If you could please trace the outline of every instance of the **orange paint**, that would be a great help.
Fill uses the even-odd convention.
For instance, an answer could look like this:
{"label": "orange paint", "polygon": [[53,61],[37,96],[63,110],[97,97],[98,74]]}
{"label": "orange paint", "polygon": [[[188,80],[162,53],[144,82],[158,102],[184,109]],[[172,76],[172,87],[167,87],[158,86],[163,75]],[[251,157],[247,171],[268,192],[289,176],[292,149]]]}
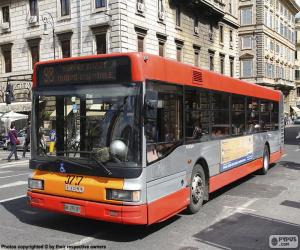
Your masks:
{"label": "orange paint", "polygon": [[[33,178],[35,179],[44,180],[44,190],[34,190],[34,192],[49,194],[57,196],[68,197],[77,199],[94,201],[103,202],[108,202],[118,204],[123,203],[119,201],[106,201],[106,188],[119,189],[123,189],[124,183],[124,179],[111,178],[91,176],[83,176],[83,178],[79,185],[79,186],[84,188],[84,192],[82,193],[66,191],[66,181],[68,180],[67,175],[77,176],[81,175],[65,174],[55,172],[35,171]],[[81,179],[74,179],[71,185],[76,186],[75,183]]]}

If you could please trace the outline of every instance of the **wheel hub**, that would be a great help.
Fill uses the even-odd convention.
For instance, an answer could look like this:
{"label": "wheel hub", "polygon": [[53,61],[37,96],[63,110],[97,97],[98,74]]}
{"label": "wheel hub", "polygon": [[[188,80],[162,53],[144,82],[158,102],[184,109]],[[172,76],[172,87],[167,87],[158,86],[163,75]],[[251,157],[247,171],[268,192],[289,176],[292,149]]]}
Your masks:
{"label": "wheel hub", "polygon": [[199,175],[195,175],[192,182],[192,199],[195,204],[196,204],[202,199],[204,191],[203,193],[203,190],[204,188],[202,180],[200,176]]}

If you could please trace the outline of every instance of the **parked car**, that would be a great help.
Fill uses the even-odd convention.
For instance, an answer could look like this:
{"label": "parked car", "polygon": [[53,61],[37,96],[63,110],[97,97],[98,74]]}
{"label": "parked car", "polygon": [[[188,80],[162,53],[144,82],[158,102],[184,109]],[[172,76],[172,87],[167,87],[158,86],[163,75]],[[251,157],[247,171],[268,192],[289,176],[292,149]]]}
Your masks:
{"label": "parked car", "polygon": [[294,119],[294,124],[300,124],[300,117],[296,117],[296,119]]}
{"label": "parked car", "polygon": [[[23,150],[25,142],[26,134],[25,130],[23,129],[18,132],[17,137],[20,142],[20,143],[21,144],[17,145],[17,149],[19,149]],[[9,138],[7,138],[3,145],[3,149],[11,150],[11,146]],[[28,146],[28,150],[30,150],[30,143]]]}

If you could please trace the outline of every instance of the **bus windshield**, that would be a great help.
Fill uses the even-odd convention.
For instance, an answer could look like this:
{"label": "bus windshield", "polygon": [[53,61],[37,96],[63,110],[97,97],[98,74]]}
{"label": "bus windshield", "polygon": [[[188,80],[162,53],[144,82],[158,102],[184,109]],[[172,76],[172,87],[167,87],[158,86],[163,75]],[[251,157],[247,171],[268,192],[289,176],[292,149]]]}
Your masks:
{"label": "bus windshield", "polygon": [[38,89],[34,91],[33,132],[33,158],[64,159],[80,164],[93,164],[97,163],[105,168],[105,164],[109,162],[122,163],[131,162],[138,163],[141,161],[140,116],[141,84],[132,83],[128,84],[111,84],[91,85],[87,86],[77,85],[56,88],[50,87]]}

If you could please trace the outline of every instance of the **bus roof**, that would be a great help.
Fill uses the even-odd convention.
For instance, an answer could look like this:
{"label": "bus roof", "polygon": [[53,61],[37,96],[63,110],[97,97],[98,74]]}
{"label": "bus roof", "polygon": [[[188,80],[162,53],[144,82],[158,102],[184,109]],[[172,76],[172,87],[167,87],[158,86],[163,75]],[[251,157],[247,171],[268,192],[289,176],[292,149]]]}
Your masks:
{"label": "bus roof", "polygon": [[138,81],[153,80],[170,83],[193,86],[209,89],[244,95],[260,98],[279,101],[281,98],[281,92],[279,91],[270,89],[262,86],[226,76],[221,74],[175,61],[151,54],[135,52],[130,52],[128,53],[120,53],[96,55],[69,58],[40,62],[35,65],[34,69],[33,86],[36,86],[36,70],[40,65],[51,64],[57,64],[67,62],[94,59],[99,58],[127,56],[130,60],[133,67],[131,67],[132,81]]}

